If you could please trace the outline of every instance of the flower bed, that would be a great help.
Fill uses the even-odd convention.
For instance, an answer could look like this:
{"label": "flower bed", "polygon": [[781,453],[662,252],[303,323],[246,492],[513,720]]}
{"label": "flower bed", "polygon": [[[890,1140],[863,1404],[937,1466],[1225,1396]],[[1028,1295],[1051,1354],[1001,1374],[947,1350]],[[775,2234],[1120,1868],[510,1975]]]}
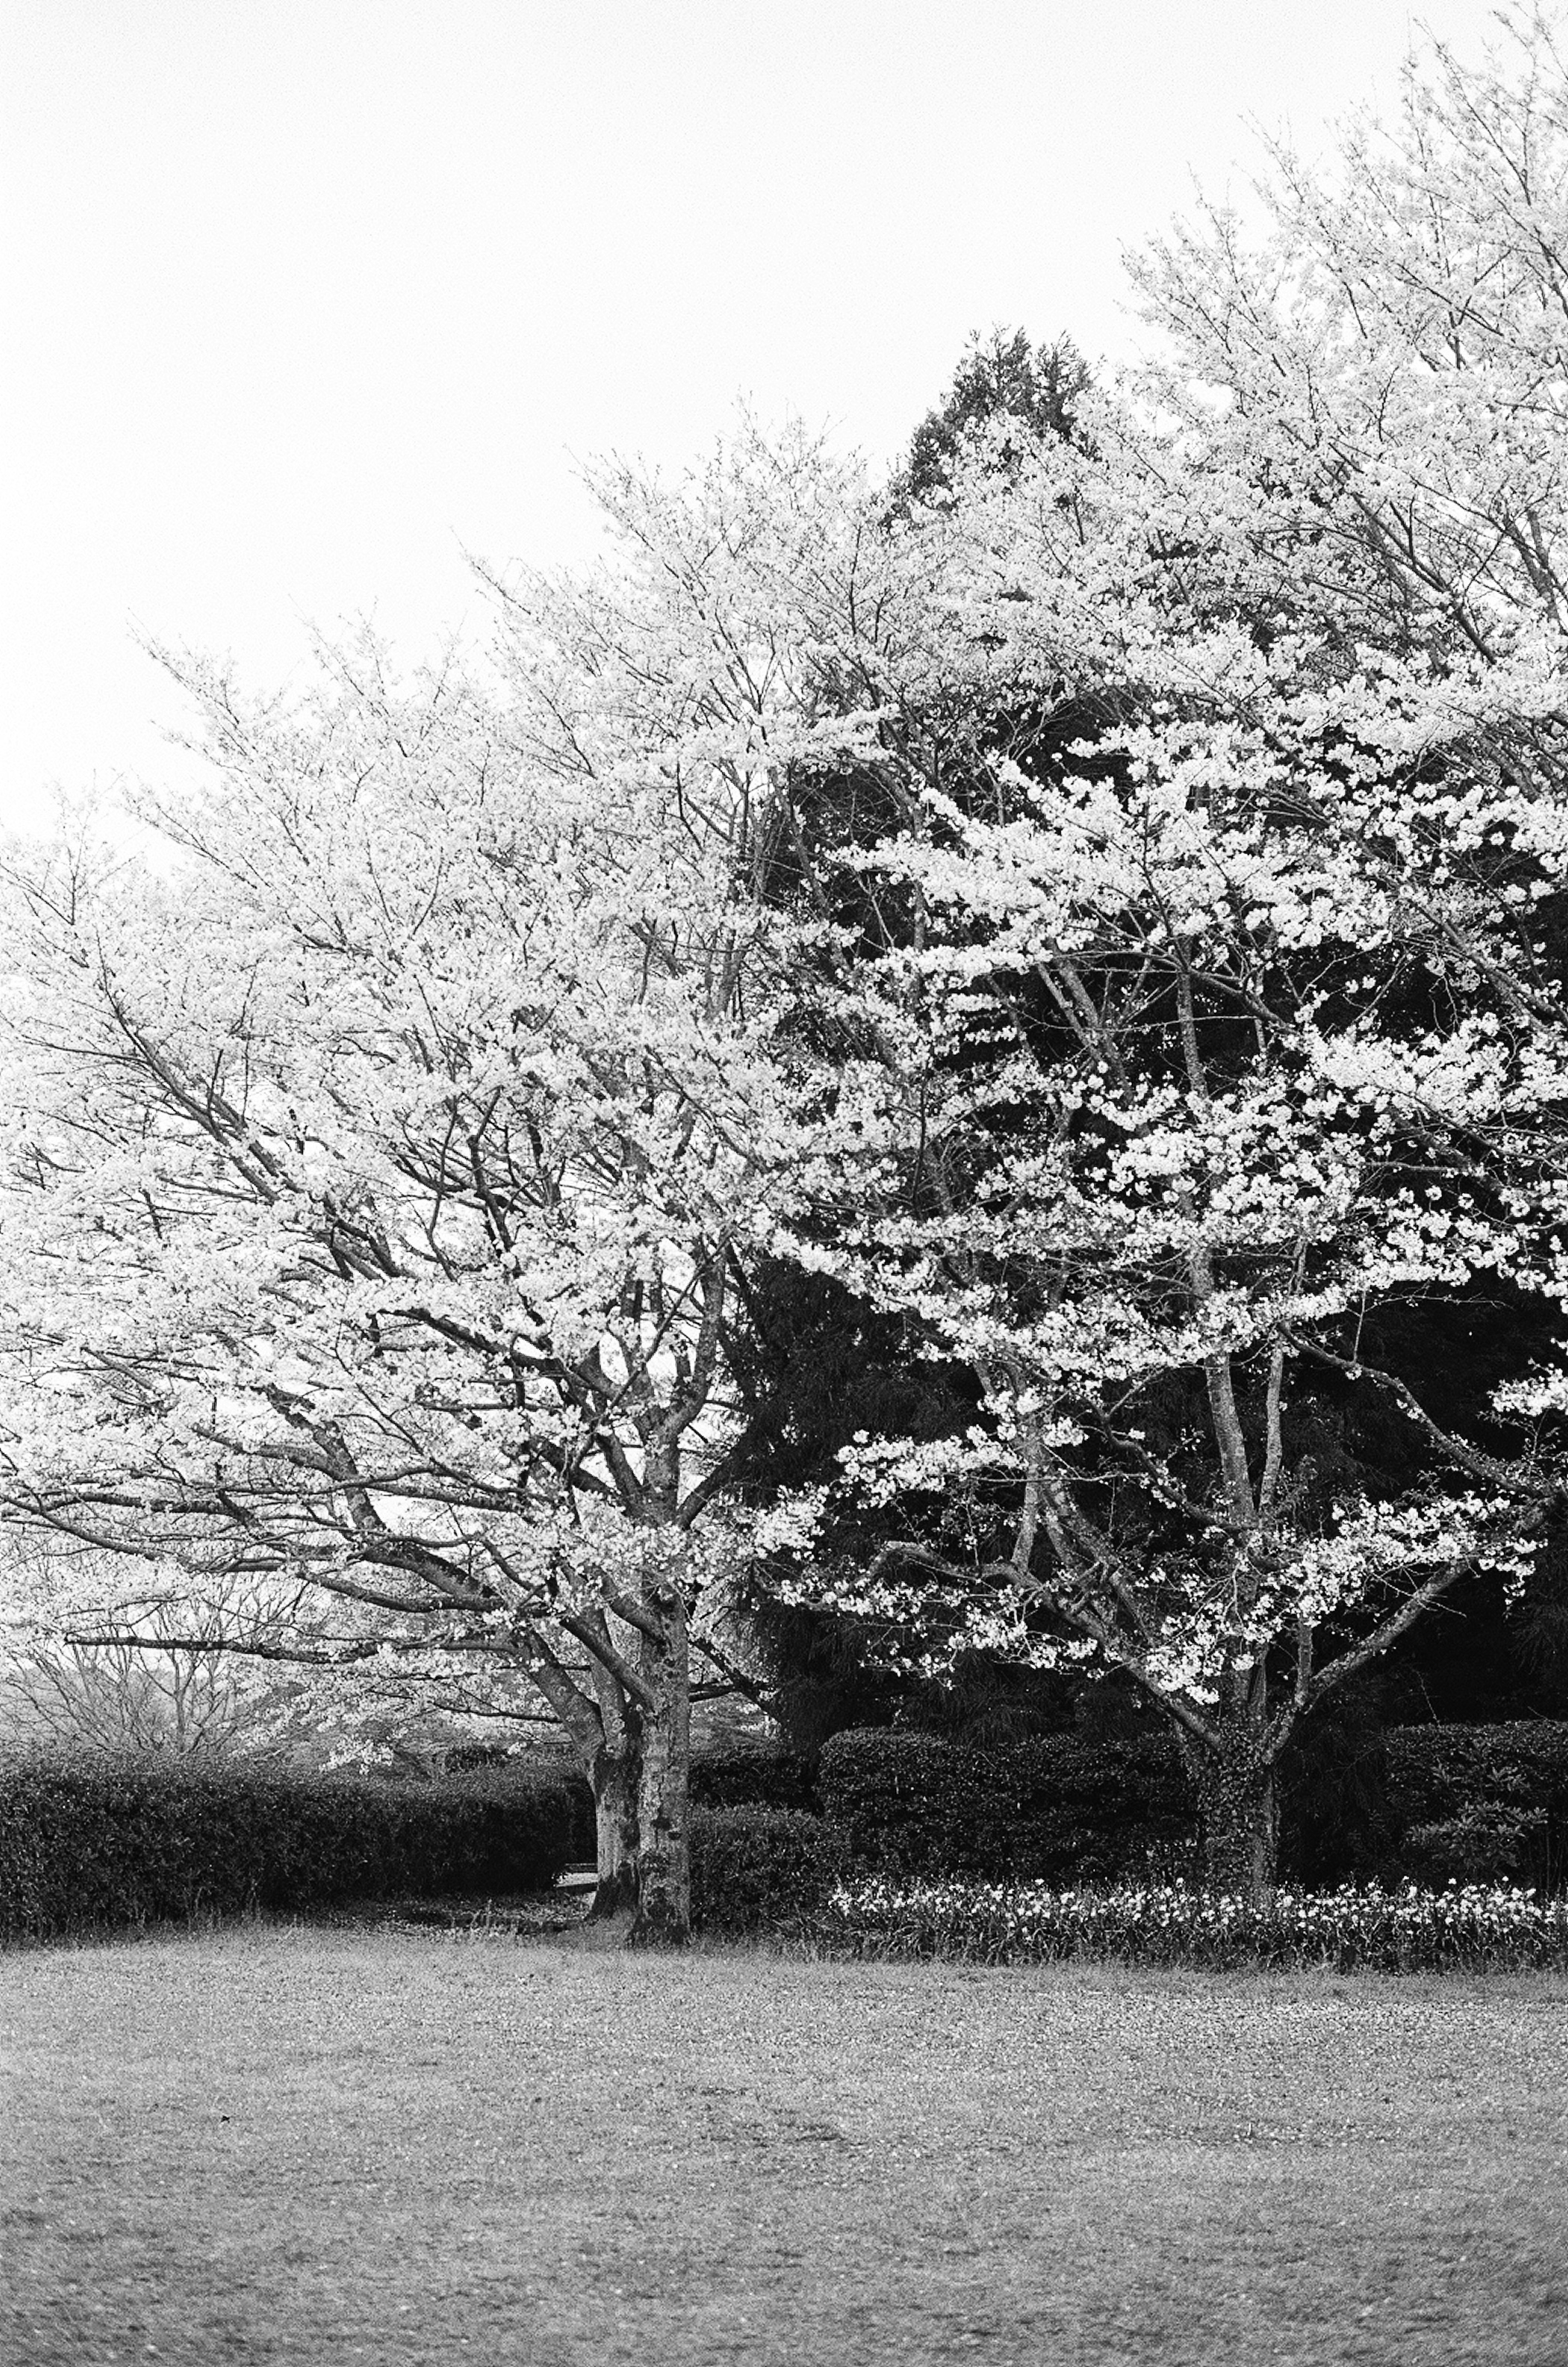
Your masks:
{"label": "flower bed", "polygon": [[1281,1887],[1265,1908],[1177,1885],[1122,1885],[1102,1889],[1054,1889],[1043,1885],[874,1879],[838,1886],[808,1923],[809,1936],[825,1953],[886,1959],[955,1959],[998,1964],[1036,1964],[1080,1960],[1208,1968],[1254,1965],[1398,1972],[1470,1969],[1568,1968],[1568,1898],[1541,1902],[1522,1888],[1474,1885],[1435,1889],[1347,1886],[1325,1893]]}

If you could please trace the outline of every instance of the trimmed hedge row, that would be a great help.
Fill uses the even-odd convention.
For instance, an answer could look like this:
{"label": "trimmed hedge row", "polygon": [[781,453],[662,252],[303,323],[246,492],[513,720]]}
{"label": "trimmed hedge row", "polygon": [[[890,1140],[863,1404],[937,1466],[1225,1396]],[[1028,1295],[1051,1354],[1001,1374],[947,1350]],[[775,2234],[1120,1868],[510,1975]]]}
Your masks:
{"label": "trimmed hedge row", "polygon": [[43,1939],[76,1931],[247,1908],[300,1909],[346,1898],[536,1890],[548,1887],[571,1856],[571,1809],[563,1787],[483,1771],[413,1789],[339,1778],[309,1781],[236,1769],[196,1771],[133,1761],[84,1760],[36,1755],[0,1761],[0,1940]]}
{"label": "trimmed hedge row", "polygon": [[1159,1734],[1133,1741],[1092,1742],[1064,1734],[986,1750],[953,1743],[926,1734],[876,1729],[840,1733],[824,1747],[818,1772],[818,1791],[825,1817],[844,1830],[860,1866],[897,1874],[964,1874],[993,1880],[1110,1881],[1157,1863],[1173,1872],[1190,1862],[1197,1837],[1196,1802],[1177,1747]]}
{"label": "trimmed hedge row", "polygon": [[800,1812],[814,1812],[818,1805],[811,1760],[786,1749],[755,1742],[713,1745],[694,1754],[691,1774],[691,1795],[694,1805],[713,1810],[753,1806]]}
{"label": "trimmed hedge row", "polygon": [[846,1836],[824,1819],[797,1808],[744,1805],[716,1807],[694,1806],[690,1817],[692,1918],[694,1929],[739,1933],[754,1932],[824,1908],[833,1888],[851,1874],[851,1856]]}

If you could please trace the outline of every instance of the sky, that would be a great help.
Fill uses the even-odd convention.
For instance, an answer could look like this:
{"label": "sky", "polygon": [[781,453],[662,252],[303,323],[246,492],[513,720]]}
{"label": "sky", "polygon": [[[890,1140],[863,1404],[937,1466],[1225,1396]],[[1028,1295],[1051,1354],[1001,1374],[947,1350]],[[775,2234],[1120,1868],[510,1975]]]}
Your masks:
{"label": "sky", "polygon": [[1115,361],[1136,349],[1120,258],[1206,194],[1244,199],[1266,130],[1320,150],[1326,122],[1366,100],[1392,106],[1399,61],[1418,21],[1473,54],[1489,22],[1485,0],[3,0],[0,28],[0,826],[47,827],[53,798],[187,776],[191,761],[167,746],[183,704],[138,636],[231,654],[255,688],[278,688],[307,662],[310,640],[369,613],[412,659],[483,616],[464,553],[554,565],[592,556],[596,520],[576,474],[583,459],[614,449],[678,470],[721,435],[741,400],[773,421],[793,411],[884,464],[943,392],[969,334],[1006,324]]}

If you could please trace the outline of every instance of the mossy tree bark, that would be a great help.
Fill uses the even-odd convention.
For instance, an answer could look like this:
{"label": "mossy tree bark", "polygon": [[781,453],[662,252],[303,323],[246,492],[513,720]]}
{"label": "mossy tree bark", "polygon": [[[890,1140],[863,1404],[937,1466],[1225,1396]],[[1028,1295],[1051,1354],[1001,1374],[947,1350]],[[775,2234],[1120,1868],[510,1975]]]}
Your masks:
{"label": "mossy tree bark", "polygon": [[1278,1795],[1275,1760],[1263,1750],[1261,1735],[1249,1724],[1223,1727],[1213,1746],[1192,1753],[1201,1820],[1203,1882],[1210,1892],[1243,1898],[1250,1905],[1266,1906],[1274,1895],[1278,1861]]}
{"label": "mossy tree bark", "polygon": [[678,1585],[650,1590],[646,1601],[657,1615],[661,1636],[646,1630],[640,1637],[639,1669],[651,1698],[643,1714],[637,1809],[637,1898],[629,1941],[633,1946],[683,1946],[690,1934],[689,1785],[690,1769],[690,1686],[687,1614]]}

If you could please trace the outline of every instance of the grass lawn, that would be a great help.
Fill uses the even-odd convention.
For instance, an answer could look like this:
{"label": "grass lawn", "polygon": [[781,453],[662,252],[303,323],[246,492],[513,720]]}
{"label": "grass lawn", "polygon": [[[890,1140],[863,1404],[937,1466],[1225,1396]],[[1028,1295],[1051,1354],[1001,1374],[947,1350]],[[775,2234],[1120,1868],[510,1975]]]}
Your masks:
{"label": "grass lawn", "polygon": [[1568,2336],[1568,1981],[1397,1980],[818,1965],[735,1952],[671,1962],[583,1952],[569,1943],[263,1927],[0,1957],[0,2355],[9,2367],[97,2367],[104,2361],[452,2362],[899,2362],[968,2359],[1049,2367],[1117,2361],[1565,2367]]}

